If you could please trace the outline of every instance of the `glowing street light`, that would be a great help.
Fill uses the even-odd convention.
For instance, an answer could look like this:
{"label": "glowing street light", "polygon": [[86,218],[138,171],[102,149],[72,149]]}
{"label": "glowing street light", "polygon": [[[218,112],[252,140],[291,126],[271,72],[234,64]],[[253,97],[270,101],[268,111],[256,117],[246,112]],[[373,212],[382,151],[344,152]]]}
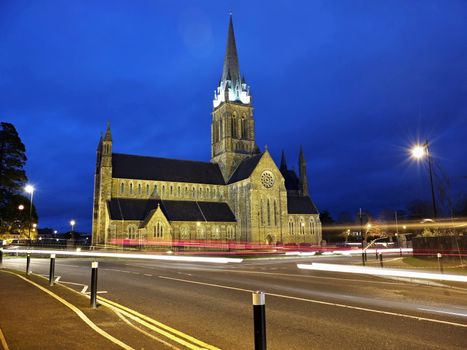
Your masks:
{"label": "glowing street light", "polygon": [[29,184],[24,187],[25,192],[30,194],[30,202],[29,221],[29,231],[28,229],[29,242],[31,239],[31,231],[32,215],[33,197],[33,196],[35,189],[32,185]]}
{"label": "glowing street light", "polygon": [[71,227],[71,231],[73,234],[75,223],[76,225],[76,221],[72,219],[70,222]]}
{"label": "glowing street light", "polygon": [[18,207],[18,210],[22,211],[23,209],[24,211],[24,205],[20,204]]}
{"label": "glowing street light", "polygon": [[426,158],[428,162],[429,176],[430,180],[432,200],[433,212],[433,218],[436,219],[437,215],[437,211],[435,197],[433,181],[432,158],[432,157],[429,151],[429,144],[427,139],[424,144],[419,145],[415,145],[411,150],[411,154],[414,159],[420,161]]}

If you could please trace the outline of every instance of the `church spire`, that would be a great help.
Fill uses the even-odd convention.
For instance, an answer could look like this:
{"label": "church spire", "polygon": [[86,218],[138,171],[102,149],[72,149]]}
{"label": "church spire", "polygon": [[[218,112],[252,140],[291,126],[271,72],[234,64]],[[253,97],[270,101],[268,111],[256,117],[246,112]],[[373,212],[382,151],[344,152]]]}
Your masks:
{"label": "church spire", "polygon": [[242,83],[238,58],[236,45],[233,25],[232,16],[230,13],[227,42],[225,55],[224,62],[223,71],[221,81],[231,81],[232,87]]}
{"label": "church spire", "polygon": [[112,137],[110,127],[110,122],[107,122],[107,127],[106,132],[104,138],[105,141],[110,141],[110,142],[112,141]]}
{"label": "church spire", "polygon": [[284,150],[282,150],[281,158],[280,169],[280,170],[282,173],[288,170],[287,167],[286,159]]}
{"label": "church spire", "polygon": [[299,161],[299,185],[300,195],[304,196],[308,196],[309,195],[308,190],[308,182],[306,170],[306,164],[302,146],[300,146]]}
{"label": "church spire", "polygon": [[216,108],[225,102],[235,102],[247,105],[251,105],[251,98],[249,88],[240,72],[239,62],[233,25],[232,15],[230,15],[228,28],[226,49],[224,59],[222,74],[219,84],[214,93],[213,107]]}

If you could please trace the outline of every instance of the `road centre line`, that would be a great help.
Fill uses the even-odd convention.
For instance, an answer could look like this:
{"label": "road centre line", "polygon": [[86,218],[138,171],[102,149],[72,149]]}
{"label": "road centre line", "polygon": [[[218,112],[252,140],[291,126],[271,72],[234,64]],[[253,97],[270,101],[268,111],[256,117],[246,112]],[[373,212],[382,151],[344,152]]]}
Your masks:
{"label": "road centre line", "polygon": [[94,323],[78,308],[64,299],[49,290],[34,282],[16,273],[8,271],[0,270],[2,272],[11,274],[16,276],[31,284],[44,292],[48,294],[58,301],[66,306],[79,316],[87,325],[99,334],[115,344],[125,349],[130,350],[134,350],[133,348],[116,338],[111,335],[99,327]]}
{"label": "road centre line", "polygon": [[[323,301],[318,300],[314,299],[310,299],[285,295],[273,293],[265,292],[265,294],[270,296],[312,303],[342,308],[350,309],[391,316],[413,319],[420,321],[424,321],[428,322],[437,323],[453,326],[467,328],[467,324],[463,324],[454,322],[440,320],[416,316],[386,311],[367,308]],[[163,276],[158,276],[159,278],[200,285],[204,285],[217,288],[227,289],[239,291],[252,293],[252,290],[222,285],[182,279]]]}
{"label": "road centre line", "polygon": [[[220,349],[182,332],[155,320],[130,308],[124,306],[117,303],[104,298],[98,295],[98,300],[104,305],[114,310],[117,310],[127,316],[139,323],[159,333],[164,335],[173,340],[179,343],[189,341],[197,346],[191,349],[199,349],[220,350]],[[185,346],[192,345],[188,343],[188,345],[184,344]]]}

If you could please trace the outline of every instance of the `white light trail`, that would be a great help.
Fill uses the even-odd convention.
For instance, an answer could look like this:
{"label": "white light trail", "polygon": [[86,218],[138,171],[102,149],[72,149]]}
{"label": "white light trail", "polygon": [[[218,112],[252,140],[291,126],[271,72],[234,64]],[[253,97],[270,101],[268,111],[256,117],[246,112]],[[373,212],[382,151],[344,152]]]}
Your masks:
{"label": "white light trail", "polygon": [[340,272],[381,276],[401,277],[410,278],[448,281],[461,282],[467,282],[467,275],[456,275],[433,273],[429,273],[406,270],[382,268],[357,266],[348,266],[337,264],[311,263],[313,264],[297,264],[297,268],[303,269],[323,271]]}
{"label": "white light trail", "polygon": [[53,254],[64,256],[92,257],[111,258],[124,258],[133,259],[156,260],[187,262],[200,262],[224,264],[229,263],[240,263],[244,260],[241,258],[201,257],[182,256],[166,255],[135,254],[125,253],[92,252],[85,252],[54,250],[38,250],[16,249],[4,249],[3,253],[24,253],[48,255]]}

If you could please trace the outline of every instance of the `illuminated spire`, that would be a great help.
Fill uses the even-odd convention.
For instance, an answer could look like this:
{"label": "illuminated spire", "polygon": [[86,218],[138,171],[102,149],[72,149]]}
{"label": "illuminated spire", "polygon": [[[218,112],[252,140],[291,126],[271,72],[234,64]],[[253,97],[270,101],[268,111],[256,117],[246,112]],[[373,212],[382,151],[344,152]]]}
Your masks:
{"label": "illuminated spire", "polygon": [[227,80],[231,81],[232,86],[235,86],[242,81],[240,73],[240,69],[239,64],[237,52],[235,38],[233,26],[232,15],[230,15],[227,42],[223,70],[221,81],[225,82]]}
{"label": "illuminated spire", "polygon": [[221,103],[230,101],[245,104],[251,104],[251,98],[249,88],[246,83],[240,72],[237,50],[233,25],[232,15],[230,13],[226,49],[224,60],[222,75],[218,86],[215,90],[213,104],[214,108],[218,107]]}

